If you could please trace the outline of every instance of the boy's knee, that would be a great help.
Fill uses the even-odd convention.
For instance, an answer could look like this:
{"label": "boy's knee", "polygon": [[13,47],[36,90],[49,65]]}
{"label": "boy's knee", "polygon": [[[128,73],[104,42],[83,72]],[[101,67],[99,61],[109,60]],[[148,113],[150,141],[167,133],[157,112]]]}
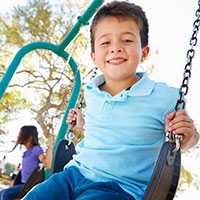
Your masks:
{"label": "boy's knee", "polygon": [[28,192],[23,198],[23,200],[32,200],[30,199],[34,200],[34,196],[31,194],[33,194],[32,191]]}
{"label": "boy's knee", "polygon": [[8,190],[3,190],[2,192],[1,190],[0,196],[0,200],[10,200],[10,199],[9,195]]}
{"label": "boy's knee", "polygon": [[36,198],[38,191],[37,192],[38,185],[35,185],[23,198],[23,200],[34,200]]}

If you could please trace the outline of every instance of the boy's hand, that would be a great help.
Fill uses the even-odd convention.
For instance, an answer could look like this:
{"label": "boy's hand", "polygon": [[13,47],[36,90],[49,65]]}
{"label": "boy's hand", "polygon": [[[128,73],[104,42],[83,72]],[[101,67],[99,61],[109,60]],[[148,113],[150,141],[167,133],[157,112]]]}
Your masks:
{"label": "boy's hand", "polygon": [[83,130],[84,124],[85,122],[82,114],[80,110],[81,109],[74,108],[70,110],[68,116],[67,121],[68,123],[73,129],[78,130]]}
{"label": "boy's hand", "polygon": [[196,129],[192,119],[189,117],[185,110],[179,110],[176,112],[172,112],[167,115],[165,119],[165,123],[166,131],[173,132],[173,133],[178,135],[182,135],[183,139],[181,141],[181,149],[186,150],[198,143],[199,138],[199,134]]}

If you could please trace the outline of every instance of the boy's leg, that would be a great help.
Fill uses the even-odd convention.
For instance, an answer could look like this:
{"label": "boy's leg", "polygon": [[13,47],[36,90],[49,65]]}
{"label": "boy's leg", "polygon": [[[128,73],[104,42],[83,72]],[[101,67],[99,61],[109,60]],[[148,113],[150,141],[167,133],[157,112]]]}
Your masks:
{"label": "boy's leg", "polygon": [[19,193],[21,190],[23,186],[23,184],[19,184],[21,185],[16,185],[8,188],[1,191],[0,192],[0,200],[14,200],[18,197]]}
{"label": "boy's leg", "polygon": [[119,187],[117,183],[111,182],[93,182],[85,178],[79,171],[76,167],[70,167],[64,171],[54,175],[46,181],[38,185],[31,190],[22,200],[47,200],[45,199],[52,200],[72,200],[70,199],[77,200],[133,200],[135,199]]}
{"label": "boy's leg", "polygon": [[72,199],[74,184],[79,180],[79,176],[76,172],[73,167],[70,167],[62,172],[61,172],[54,175],[47,180],[41,183],[36,186],[29,192],[26,195],[23,199],[24,200],[47,200],[45,199],[52,200],[61,200],[65,199],[66,200],[70,200]]}
{"label": "boy's leg", "polygon": [[118,200],[135,200],[134,198],[123,190],[121,188],[119,185],[113,182],[95,182],[97,183],[92,182],[91,183],[85,184],[85,187],[80,189],[79,194],[77,192],[77,197],[74,199],[79,200]]}

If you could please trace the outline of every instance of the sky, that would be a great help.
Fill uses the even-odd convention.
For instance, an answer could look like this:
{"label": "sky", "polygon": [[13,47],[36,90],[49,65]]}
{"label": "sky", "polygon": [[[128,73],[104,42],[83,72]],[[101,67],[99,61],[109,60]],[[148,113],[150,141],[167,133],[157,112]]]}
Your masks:
{"label": "sky", "polygon": [[2,3],[1,4],[0,8],[0,12],[3,12],[4,13],[10,10],[15,5],[25,5],[25,4],[27,0],[6,0],[6,2]]}

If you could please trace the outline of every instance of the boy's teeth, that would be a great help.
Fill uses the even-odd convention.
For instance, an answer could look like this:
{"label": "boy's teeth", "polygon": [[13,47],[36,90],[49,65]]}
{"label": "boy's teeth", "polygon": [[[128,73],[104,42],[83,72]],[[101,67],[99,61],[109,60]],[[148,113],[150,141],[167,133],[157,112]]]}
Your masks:
{"label": "boy's teeth", "polygon": [[125,61],[125,59],[121,58],[117,58],[119,59],[112,59],[107,62],[115,64],[121,63]]}

